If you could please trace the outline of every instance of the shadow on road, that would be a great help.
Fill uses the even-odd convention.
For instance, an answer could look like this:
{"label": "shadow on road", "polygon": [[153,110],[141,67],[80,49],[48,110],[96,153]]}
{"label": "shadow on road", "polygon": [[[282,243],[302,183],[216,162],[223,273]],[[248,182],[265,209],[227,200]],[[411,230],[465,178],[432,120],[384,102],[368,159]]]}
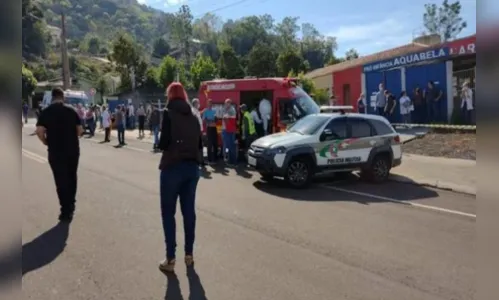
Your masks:
{"label": "shadow on road", "polygon": [[167,284],[165,296],[164,300],[183,300],[183,297],[181,292],[180,285],[177,275],[174,273],[164,273],[167,278]]}
{"label": "shadow on road", "polygon": [[[263,181],[257,181],[253,183],[254,187],[261,191],[278,197],[302,201],[327,201],[331,202],[338,201],[352,201],[364,204],[386,202],[390,202],[389,199],[400,201],[410,201],[434,198],[438,198],[439,194],[433,190],[426,187],[400,183],[392,182],[388,182],[380,184],[372,184],[364,182],[362,180],[348,176],[348,179],[342,176],[337,178],[318,178],[310,188],[301,190],[289,187],[284,180],[275,179],[269,182]],[[326,185],[352,191],[360,194],[352,194],[345,192],[328,189],[321,187]],[[382,200],[383,197],[388,200]]]}
{"label": "shadow on road", "polygon": [[242,177],[248,179],[252,178],[253,175],[249,172],[247,166],[244,164],[240,164],[236,166],[235,169],[237,175]]}
{"label": "shadow on road", "polygon": [[69,224],[60,222],[56,225],[30,242],[22,246],[22,276],[30,272],[43,267],[51,263],[64,251],[69,233]]}
{"label": "shadow on road", "polygon": [[[204,288],[202,284],[199,276],[196,271],[194,267],[187,267],[187,275],[189,287],[189,295],[188,300],[208,300]],[[180,287],[180,283],[176,274],[174,273],[168,273],[166,272],[164,273],[167,278],[167,286],[164,300],[184,300]]]}
{"label": "shadow on road", "polygon": [[187,267],[187,275],[189,286],[189,300],[208,300],[203,286],[201,282],[200,278],[195,269],[193,265],[192,267]]}

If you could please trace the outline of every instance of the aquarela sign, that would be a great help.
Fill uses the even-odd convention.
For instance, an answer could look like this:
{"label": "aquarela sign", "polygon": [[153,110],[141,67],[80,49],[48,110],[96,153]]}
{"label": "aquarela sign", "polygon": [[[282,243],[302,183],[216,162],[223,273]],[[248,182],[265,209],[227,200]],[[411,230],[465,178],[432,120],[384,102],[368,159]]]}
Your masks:
{"label": "aquarela sign", "polygon": [[363,69],[365,73],[372,72],[381,71],[393,68],[401,67],[412,64],[443,58],[449,56],[449,49],[450,48],[446,47],[418,52],[396,57],[392,59],[387,60],[366,65],[364,65]]}

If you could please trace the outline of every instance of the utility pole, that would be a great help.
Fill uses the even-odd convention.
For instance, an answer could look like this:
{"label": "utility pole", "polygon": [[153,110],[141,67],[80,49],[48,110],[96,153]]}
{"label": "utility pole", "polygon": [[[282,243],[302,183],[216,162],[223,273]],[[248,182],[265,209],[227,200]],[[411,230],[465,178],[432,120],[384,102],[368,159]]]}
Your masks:
{"label": "utility pole", "polygon": [[69,65],[69,60],[67,50],[66,35],[66,31],[65,16],[63,12],[61,15],[61,50],[62,68],[63,86],[63,90],[68,90],[71,86],[70,72]]}

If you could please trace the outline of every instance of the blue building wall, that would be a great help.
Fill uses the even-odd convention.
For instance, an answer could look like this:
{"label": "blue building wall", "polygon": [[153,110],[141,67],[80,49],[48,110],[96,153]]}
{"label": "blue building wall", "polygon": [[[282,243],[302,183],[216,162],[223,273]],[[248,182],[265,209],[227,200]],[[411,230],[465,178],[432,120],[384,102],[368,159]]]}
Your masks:
{"label": "blue building wall", "polygon": [[[384,83],[385,88],[391,92],[397,99],[397,106],[393,114],[387,118],[393,123],[398,123],[401,121],[399,101],[401,93],[404,89],[412,99],[413,97],[413,91],[418,85],[422,90],[426,90],[429,81],[435,82],[435,87],[443,92],[443,94],[437,106],[437,111],[436,122],[449,122],[447,94],[453,91],[447,91],[447,81],[448,75],[445,61],[449,58],[449,48],[438,48],[415,53],[369,64],[363,67],[366,83],[366,92],[368,104],[372,96],[378,92],[379,83]],[[375,108],[369,105],[368,113],[376,113]],[[429,117],[429,105],[423,109],[427,112],[423,114]]]}

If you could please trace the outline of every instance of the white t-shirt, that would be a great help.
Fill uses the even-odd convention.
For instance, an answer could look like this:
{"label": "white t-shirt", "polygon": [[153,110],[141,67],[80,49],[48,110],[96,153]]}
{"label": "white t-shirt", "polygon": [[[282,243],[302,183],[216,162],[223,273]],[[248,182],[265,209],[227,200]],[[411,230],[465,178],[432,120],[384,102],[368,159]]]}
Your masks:
{"label": "white t-shirt", "polygon": [[461,105],[461,109],[462,107],[463,109],[465,102],[467,106],[467,110],[473,110],[473,91],[469,88],[465,88],[462,93],[463,93],[462,98]]}
{"label": "white t-shirt", "polygon": [[106,110],[102,112],[102,124],[104,128],[110,127],[110,115],[108,111],[109,110]]}
{"label": "white t-shirt", "polygon": [[408,96],[404,96],[399,99],[400,105],[400,114],[403,115],[409,114],[411,111],[411,100]]}

